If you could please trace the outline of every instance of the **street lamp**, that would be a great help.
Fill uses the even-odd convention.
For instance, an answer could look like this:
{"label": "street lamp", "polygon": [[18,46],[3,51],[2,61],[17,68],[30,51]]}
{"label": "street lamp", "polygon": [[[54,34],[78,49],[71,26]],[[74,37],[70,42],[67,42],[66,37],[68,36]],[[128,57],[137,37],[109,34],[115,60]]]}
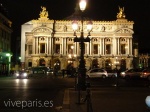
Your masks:
{"label": "street lamp", "polygon": [[73,31],[74,29],[74,33],[75,39],[74,37],[74,42],[79,42],[80,48],[80,58],[79,62],[78,75],[78,89],[85,90],[86,90],[86,72],[85,63],[84,56],[85,46],[84,42],[90,42],[90,37],[89,39],[91,28],[92,30],[92,22],[88,22],[87,28],[88,32],[88,34],[86,38],[84,38],[83,25],[83,13],[86,7],[86,0],[80,0],[79,7],[80,5],[80,10],[82,11],[81,16],[81,34],[79,38],[77,37],[76,32],[78,28],[78,25],[76,21],[73,21],[72,25]]}
{"label": "street lamp", "polygon": [[12,55],[10,53],[6,53],[6,57],[8,57],[8,63],[7,61],[8,65],[8,76],[10,73],[10,69],[11,57]]}

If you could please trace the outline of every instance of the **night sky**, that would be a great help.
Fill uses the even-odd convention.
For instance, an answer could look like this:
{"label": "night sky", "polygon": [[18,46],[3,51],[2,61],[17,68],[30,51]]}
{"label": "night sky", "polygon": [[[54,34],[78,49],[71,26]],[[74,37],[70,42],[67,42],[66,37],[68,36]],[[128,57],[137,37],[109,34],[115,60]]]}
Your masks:
{"label": "night sky", "polygon": [[[90,18],[94,20],[98,20],[103,21],[101,20],[108,21],[106,20],[111,21],[116,20],[116,16],[119,11],[118,5],[125,8],[126,19],[136,22],[134,24],[134,38],[138,39],[139,41],[139,47],[140,51],[144,51],[145,49],[150,49],[150,37],[149,33],[150,31],[150,0],[88,0],[88,5],[85,11],[85,15]],[[41,10],[41,6],[45,6],[46,7],[49,14],[49,18],[51,19],[60,20],[65,18],[71,15],[74,11],[75,6],[78,1],[79,0],[0,0],[0,1],[7,10],[10,18],[13,23],[12,25],[13,29],[13,37],[15,41],[16,36],[20,36],[21,34],[21,25],[31,20],[39,18],[39,14]],[[146,51],[150,53],[150,50]]]}

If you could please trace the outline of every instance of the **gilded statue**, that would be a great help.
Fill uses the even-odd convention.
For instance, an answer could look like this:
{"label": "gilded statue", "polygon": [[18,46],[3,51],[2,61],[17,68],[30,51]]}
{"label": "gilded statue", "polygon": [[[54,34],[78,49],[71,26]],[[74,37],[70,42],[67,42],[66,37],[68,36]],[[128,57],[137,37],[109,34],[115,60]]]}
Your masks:
{"label": "gilded statue", "polygon": [[39,17],[48,17],[48,11],[46,11],[46,7],[43,7],[41,6],[42,11],[41,11],[39,15],[41,16]]}
{"label": "gilded statue", "polygon": [[125,18],[124,7],[122,8],[119,7],[119,13],[117,13],[117,18],[121,18],[119,19]]}

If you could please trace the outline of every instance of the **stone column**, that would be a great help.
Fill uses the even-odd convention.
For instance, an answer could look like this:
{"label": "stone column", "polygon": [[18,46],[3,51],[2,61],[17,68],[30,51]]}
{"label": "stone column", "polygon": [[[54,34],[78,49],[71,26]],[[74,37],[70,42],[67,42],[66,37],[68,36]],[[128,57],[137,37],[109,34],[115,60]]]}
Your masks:
{"label": "stone column", "polygon": [[130,53],[128,54],[133,55],[132,52],[132,38],[130,38]]}
{"label": "stone column", "polygon": [[101,39],[98,40],[100,40],[98,46],[98,54],[102,55],[101,54]]}
{"label": "stone column", "polygon": [[51,53],[53,54],[54,53],[53,46],[54,46],[53,39],[55,38],[51,38],[51,46],[50,44],[51,48]]}
{"label": "stone column", "polygon": [[127,41],[128,45],[127,43],[127,53],[125,54],[130,54],[130,46],[131,48],[130,43],[130,39],[128,37]]}
{"label": "stone column", "polygon": [[48,42],[49,46],[49,54],[52,54],[51,48],[52,46],[51,42],[52,38],[53,37],[49,37],[49,44]]}
{"label": "stone column", "polygon": [[60,49],[61,54],[64,54],[64,38],[62,36],[61,40],[62,44],[61,42],[61,51]]}
{"label": "stone column", "polygon": [[46,52],[48,55],[48,39],[50,38],[46,37],[47,40],[46,45],[47,49],[46,47]]}
{"label": "stone column", "polygon": [[64,55],[66,55],[66,44],[67,38],[64,38]]}
{"label": "stone column", "polygon": [[40,54],[38,52],[39,47],[38,43],[39,39],[38,38],[40,37],[36,37],[36,54]]}
{"label": "stone column", "polygon": [[120,46],[119,48],[120,45],[119,38],[117,38],[117,44],[118,48],[117,46],[118,50],[117,48],[117,53],[119,56],[120,52]]}
{"label": "stone column", "polygon": [[104,54],[105,48],[104,38],[102,38],[102,47],[103,45],[102,52],[103,56],[105,53]]}
{"label": "stone column", "polygon": [[37,38],[33,37],[33,42],[32,46],[33,44],[32,49],[32,54],[35,54],[35,43],[36,45],[35,40]]}
{"label": "stone column", "polygon": [[116,38],[113,38],[112,43],[112,54],[116,55],[117,53],[116,54],[117,49],[116,40]]}

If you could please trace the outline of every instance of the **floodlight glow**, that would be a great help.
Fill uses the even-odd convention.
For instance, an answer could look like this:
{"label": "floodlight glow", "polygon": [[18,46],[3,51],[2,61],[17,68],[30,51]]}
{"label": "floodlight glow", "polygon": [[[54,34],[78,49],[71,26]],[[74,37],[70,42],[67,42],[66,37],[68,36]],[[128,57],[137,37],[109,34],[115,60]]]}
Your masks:
{"label": "floodlight glow", "polygon": [[6,56],[10,56],[10,53],[7,53]]}
{"label": "floodlight glow", "polygon": [[84,11],[86,7],[86,0],[81,0],[79,4],[81,12],[82,11]]}

